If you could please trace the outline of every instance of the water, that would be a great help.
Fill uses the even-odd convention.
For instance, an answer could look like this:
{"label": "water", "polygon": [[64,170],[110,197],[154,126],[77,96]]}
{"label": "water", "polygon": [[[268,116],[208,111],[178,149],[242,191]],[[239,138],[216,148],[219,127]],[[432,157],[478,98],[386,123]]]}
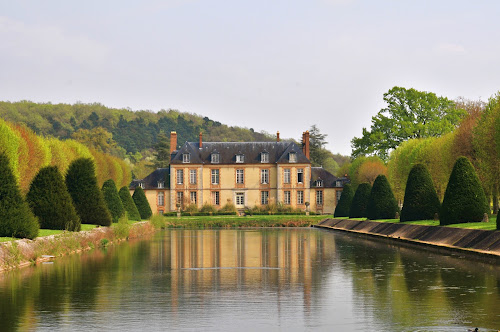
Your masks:
{"label": "water", "polygon": [[500,329],[500,269],[498,265],[481,263],[458,256],[435,254],[423,249],[411,249],[356,236],[313,229],[257,229],[253,230],[170,230],[158,233],[151,239],[125,243],[102,250],[97,250],[56,260],[51,264],[45,264],[0,275],[0,331],[137,331],[194,330],[244,331],[305,331],[464,331],[478,326],[482,332]]}

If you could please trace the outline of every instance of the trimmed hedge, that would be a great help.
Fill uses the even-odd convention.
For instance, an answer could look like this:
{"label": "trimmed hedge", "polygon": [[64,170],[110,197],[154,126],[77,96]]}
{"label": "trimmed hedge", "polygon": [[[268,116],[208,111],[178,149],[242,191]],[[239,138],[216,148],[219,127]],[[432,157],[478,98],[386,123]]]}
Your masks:
{"label": "trimmed hedge", "polygon": [[350,184],[345,184],[340,198],[338,203],[335,209],[334,216],[335,218],[340,217],[348,217],[354,195],[353,189],[352,188]]}
{"label": "trimmed hedge", "polygon": [[139,212],[141,219],[149,219],[152,215],[152,211],[148,201],[145,195],[144,191],[141,187],[137,187],[134,192],[134,193],[132,197],[135,204]]}
{"label": "trimmed hedge", "polygon": [[137,208],[133,200],[129,190],[128,187],[124,186],[122,187],[121,187],[118,193],[122,202],[124,208],[127,213],[128,219],[131,220],[136,221],[140,221],[141,217]]}
{"label": "trimmed hedge", "polygon": [[103,184],[101,190],[108,209],[110,212],[112,217],[112,221],[115,223],[124,215],[125,211],[124,207],[117,190],[115,183],[112,179],[107,179]]}
{"label": "trimmed hedge", "polygon": [[41,168],[31,183],[27,197],[28,204],[33,212],[38,218],[41,228],[46,229],[50,229],[74,231],[79,231],[81,227],[80,221],[65,183],[62,175],[59,171],[57,166],[49,166]]}
{"label": "trimmed hedge", "polygon": [[488,213],[489,209],[485,194],[478,177],[470,161],[465,157],[460,157],[456,161],[449,179],[440,212],[440,224],[445,225],[469,222],[479,222],[483,219],[484,213]]}
{"label": "trimmed hedge", "polygon": [[439,199],[437,194],[430,174],[424,164],[417,164],[412,167],[407,180],[403,206],[401,212],[400,222],[419,220],[432,220],[435,214],[439,213],[440,205]]}
{"label": "trimmed hedge", "polygon": [[399,210],[398,207],[397,202],[394,196],[389,183],[385,175],[378,175],[371,190],[367,208],[367,218],[371,220],[386,219],[395,219],[396,214]]}
{"label": "trimmed hedge", "polygon": [[368,213],[366,212],[370,195],[371,189],[371,185],[368,183],[361,183],[358,187],[356,191],[352,200],[349,212],[349,218],[366,218]]}

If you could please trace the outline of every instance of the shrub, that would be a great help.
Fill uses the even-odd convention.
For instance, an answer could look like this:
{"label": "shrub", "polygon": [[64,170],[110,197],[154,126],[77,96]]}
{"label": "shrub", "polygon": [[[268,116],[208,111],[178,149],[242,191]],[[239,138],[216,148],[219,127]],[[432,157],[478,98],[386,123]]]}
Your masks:
{"label": "shrub", "polygon": [[137,221],[141,221],[141,217],[137,208],[133,200],[129,190],[126,186],[122,186],[124,187],[121,187],[118,193],[124,208],[124,209],[128,216],[129,220]]}
{"label": "shrub", "polygon": [[371,190],[371,185],[368,183],[363,183],[358,186],[351,203],[351,206],[349,210],[349,218],[364,218],[368,216],[366,212],[369,199]]}
{"label": "shrub", "polygon": [[198,208],[196,204],[192,203],[186,206],[184,210],[185,212],[194,213],[198,212]]}
{"label": "shrub", "polygon": [[354,193],[350,184],[345,184],[339,201],[335,209],[334,216],[335,217],[348,217],[354,194]]}
{"label": "shrub", "polygon": [[220,214],[224,213],[231,214],[237,214],[237,210],[235,205],[233,203],[229,202],[228,202],[217,212]]}
{"label": "shrub", "polygon": [[14,175],[9,164],[8,158],[4,153],[0,153],[0,236],[11,237],[26,238],[33,239],[38,235],[39,225],[37,220],[26,201],[22,197]]}
{"label": "shrub", "polygon": [[121,239],[125,239],[129,237],[130,231],[130,226],[128,222],[128,218],[126,214],[124,214],[112,227],[113,230],[116,237]]}
{"label": "shrub", "polygon": [[484,214],[489,210],[485,194],[481,185],[478,177],[470,161],[465,157],[460,157],[456,161],[450,176],[448,184],[445,193],[440,213],[440,224],[445,225],[468,222],[480,222]]}
{"label": "shrub", "polygon": [[496,224],[497,231],[498,230],[500,230],[500,213],[497,213]]}
{"label": "shrub", "polygon": [[396,200],[392,191],[389,183],[385,175],[379,175],[376,179],[371,190],[369,199],[367,207],[367,218],[371,220],[384,219],[394,219],[399,209]]}
{"label": "shrub", "polygon": [[157,214],[152,217],[149,222],[157,229],[164,228],[166,224],[165,216]]}
{"label": "shrub", "polygon": [[59,171],[57,166],[49,166],[41,168],[31,183],[27,196],[27,200],[33,212],[38,218],[41,228],[46,229],[51,229],[75,231],[79,231],[81,227],[80,221],[65,183],[63,177]]}
{"label": "shrub", "polygon": [[107,179],[103,184],[101,190],[108,209],[110,212],[112,217],[112,221],[116,223],[120,218],[124,215],[125,211],[124,207],[117,190],[115,183],[112,179]]}
{"label": "shrub", "polygon": [[143,189],[141,187],[137,187],[134,192],[132,196],[134,202],[137,207],[138,210],[141,217],[141,219],[149,219],[152,215],[152,211],[150,206]]}
{"label": "shrub", "polygon": [[217,213],[217,209],[212,205],[208,203],[204,203],[201,209],[200,208],[200,212],[205,213],[210,213],[215,214]]}
{"label": "shrub", "polygon": [[429,220],[433,219],[435,214],[439,213],[440,203],[430,174],[426,167],[422,164],[416,164],[410,171],[406,185],[404,200],[400,221]]}
{"label": "shrub", "polygon": [[66,176],[66,185],[71,196],[82,224],[91,224],[105,226],[110,226],[112,222],[111,215],[107,208],[102,194],[97,185],[97,179],[95,175],[95,169],[94,162],[88,158],[80,158],[73,161],[69,167]]}

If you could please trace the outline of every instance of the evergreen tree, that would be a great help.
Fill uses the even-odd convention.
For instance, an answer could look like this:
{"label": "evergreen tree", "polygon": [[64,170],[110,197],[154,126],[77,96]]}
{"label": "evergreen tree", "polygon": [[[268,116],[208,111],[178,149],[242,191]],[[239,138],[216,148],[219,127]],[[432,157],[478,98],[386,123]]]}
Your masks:
{"label": "evergreen tree", "polygon": [[350,184],[345,184],[339,201],[336,208],[335,209],[334,216],[335,218],[340,217],[348,217],[352,202],[354,194],[354,193]]}
{"label": "evergreen tree", "polygon": [[125,186],[123,186],[119,191],[119,195],[125,210],[127,213],[129,220],[140,221],[141,217],[136,205],[135,204],[130,193],[129,189]]}
{"label": "evergreen tree", "polygon": [[170,143],[169,139],[165,133],[162,130],[157,137],[157,142],[154,147],[155,151],[154,153],[155,159],[152,165],[156,168],[164,168],[168,167],[170,159]]}
{"label": "evergreen tree", "polygon": [[79,231],[81,227],[80,221],[65,183],[63,177],[56,166],[50,166],[41,168],[31,183],[29,191],[27,195],[27,200],[32,211],[38,218],[41,228],[46,229],[53,229],[75,231]]}
{"label": "evergreen tree", "polygon": [[403,206],[401,213],[400,221],[426,220],[433,219],[435,214],[439,213],[440,203],[430,174],[426,167],[422,164],[416,164],[411,170],[408,177],[406,187]]}
{"label": "evergreen tree", "polygon": [[110,226],[112,222],[111,215],[107,208],[102,194],[98,187],[95,172],[95,166],[93,161],[88,158],[80,158],[73,161],[69,167],[66,176],[66,184],[69,192],[72,198],[77,212],[82,224],[91,224],[105,226]]}
{"label": "evergreen tree", "polygon": [[121,200],[119,196],[115,183],[112,179],[109,179],[103,183],[101,190],[103,194],[104,199],[111,214],[113,222],[117,222],[123,215],[125,211]]}
{"label": "evergreen tree", "polygon": [[496,223],[497,230],[500,230],[500,212],[497,214]]}
{"label": "evergreen tree", "polygon": [[440,217],[440,224],[445,225],[468,222],[477,222],[481,221],[484,215],[489,209],[484,191],[479,181],[479,179],[470,161],[465,157],[460,157],[456,161],[449,179],[441,208]]}
{"label": "evergreen tree", "polygon": [[141,219],[149,219],[152,215],[152,211],[148,201],[145,195],[144,191],[141,187],[137,187],[134,192],[133,196],[132,197],[135,204],[136,205],[141,217]]}
{"label": "evergreen tree", "polygon": [[33,239],[38,235],[39,227],[38,221],[30,209],[28,204],[23,198],[18,187],[7,157],[4,153],[0,153],[0,236],[9,237],[26,238]]}
{"label": "evergreen tree", "polygon": [[352,200],[351,205],[349,212],[349,218],[366,218],[367,214],[366,212],[370,195],[371,189],[371,185],[368,183],[361,183],[358,187],[356,191]]}
{"label": "evergreen tree", "polygon": [[385,175],[379,175],[376,179],[371,190],[367,208],[367,218],[371,220],[386,219],[394,219],[399,209],[398,208],[397,202],[394,196],[389,183]]}

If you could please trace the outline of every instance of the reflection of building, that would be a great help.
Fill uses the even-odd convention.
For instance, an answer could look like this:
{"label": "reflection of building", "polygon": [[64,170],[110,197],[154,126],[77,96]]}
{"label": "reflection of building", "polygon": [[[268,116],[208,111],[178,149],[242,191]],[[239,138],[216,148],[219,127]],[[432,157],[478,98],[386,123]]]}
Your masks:
{"label": "reflection of building", "polygon": [[277,203],[304,210],[310,203],[310,210],[322,213],[333,213],[346,179],[336,177],[320,167],[312,167],[309,158],[309,132],[303,133],[302,148],[293,142],[280,141],[278,132],[277,142],[203,142],[201,132],[198,142],[187,142],[177,150],[177,134],[172,131],[170,140],[171,152],[170,167],[156,170],[143,180],[132,181],[131,190],[140,185],[144,189],[153,211],[159,213],[176,210],[177,206],[183,206],[194,203],[199,209],[203,204],[210,204],[220,208],[228,202],[232,203],[240,210],[249,207]]}

